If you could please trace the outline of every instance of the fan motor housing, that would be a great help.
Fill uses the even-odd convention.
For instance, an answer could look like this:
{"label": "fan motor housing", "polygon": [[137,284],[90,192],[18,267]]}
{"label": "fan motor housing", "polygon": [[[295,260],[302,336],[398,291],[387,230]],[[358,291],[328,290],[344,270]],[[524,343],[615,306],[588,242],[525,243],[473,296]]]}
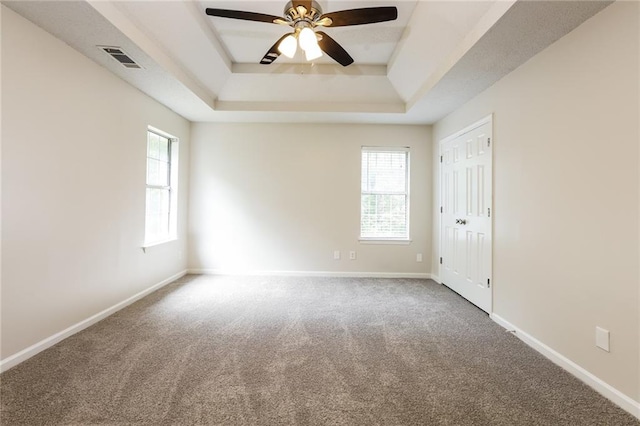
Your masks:
{"label": "fan motor housing", "polygon": [[284,16],[290,20],[294,24],[302,20],[306,21],[310,23],[314,22],[318,20],[322,14],[322,9],[320,5],[315,1],[311,1],[311,10],[304,11],[304,14],[301,14],[301,11],[295,8],[293,2],[289,1],[286,5],[284,9]]}

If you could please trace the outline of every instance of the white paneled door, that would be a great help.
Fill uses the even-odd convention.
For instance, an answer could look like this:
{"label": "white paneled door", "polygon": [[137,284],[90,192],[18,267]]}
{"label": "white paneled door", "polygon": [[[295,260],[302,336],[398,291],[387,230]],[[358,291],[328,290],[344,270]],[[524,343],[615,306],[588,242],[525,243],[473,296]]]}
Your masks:
{"label": "white paneled door", "polygon": [[492,308],[491,274],[492,254],[492,118],[490,116],[440,142],[441,226],[441,245],[440,274],[441,282],[489,314]]}

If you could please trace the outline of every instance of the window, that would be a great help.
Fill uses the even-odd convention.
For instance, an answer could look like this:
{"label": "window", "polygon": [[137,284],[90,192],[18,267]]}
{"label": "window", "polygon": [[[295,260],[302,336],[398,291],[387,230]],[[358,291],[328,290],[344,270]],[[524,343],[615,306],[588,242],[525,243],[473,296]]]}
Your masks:
{"label": "window", "polygon": [[176,238],[177,193],[176,189],[177,177],[177,139],[173,138],[154,129],[149,129],[147,133],[147,159],[146,192],[145,233],[145,246],[152,245]]}
{"label": "window", "polygon": [[409,148],[362,147],[361,201],[361,224],[360,239],[365,240],[409,240]]}

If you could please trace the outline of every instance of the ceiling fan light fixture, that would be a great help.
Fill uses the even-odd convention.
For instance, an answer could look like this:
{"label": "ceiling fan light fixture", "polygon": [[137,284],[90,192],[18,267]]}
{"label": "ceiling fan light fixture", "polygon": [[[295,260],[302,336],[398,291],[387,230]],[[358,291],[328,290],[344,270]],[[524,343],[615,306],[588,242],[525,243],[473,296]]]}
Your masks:
{"label": "ceiling fan light fixture", "polygon": [[261,64],[272,64],[281,54],[293,58],[297,50],[296,41],[303,50],[308,61],[321,57],[324,53],[344,67],[352,64],[354,60],[342,46],[327,34],[322,31],[314,32],[315,27],[342,27],[392,21],[397,19],[398,15],[397,6],[386,6],[368,7],[344,10],[324,14],[318,0],[289,0],[284,8],[283,17],[261,13],[238,10],[211,8],[206,8],[205,13],[209,16],[283,25],[293,28],[294,33],[281,36],[269,49],[260,61]]}
{"label": "ceiling fan light fixture", "polygon": [[315,34],[313,30],[309,27],[305,27],[300,31],[299,36],[299,42],[300,46],[305,52],[314,48],[318,48],[318,42]]}
{"label": "ceiling fan light fixture", "polygon": [[315,46],[309,49],[305,50],[305,56],[307,61],[311,61],[321,57],[322,55],[322,51],[316,42]]}
{"label": "ceiling fan light fixture", "polygon": [[278,49],[279,52],[289,58],[293,58],[296,52],[297,48],[297,40],[293,35],[289,35],[279,44]]}

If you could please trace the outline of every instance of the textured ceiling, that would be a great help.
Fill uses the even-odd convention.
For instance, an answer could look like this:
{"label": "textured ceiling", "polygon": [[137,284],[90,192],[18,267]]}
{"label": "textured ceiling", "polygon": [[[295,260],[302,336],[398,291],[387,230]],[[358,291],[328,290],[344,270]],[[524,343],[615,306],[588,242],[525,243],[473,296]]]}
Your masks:
{"label": "textured ceiling", "polygon": [[[340,28],[326,28],[326,32],[346,49],[356,61],[346,69],[325,56],[309,64],[299,55],[291,60],[282,56],[272,65],[258,65],[259,59],[289,27],[206,16],[203,9],[211,7],[251,11],[281,16],[286,2],[225,0],[191,1],[123,0],[51,1],[6,1],[2,2],[131,84],[191,121],[431,123],[443,117],[609,4],[605,1],[397,1],[354,1],[328,0],[319,2],[325,12],[372,6],[396,6],[399,12],[397,21]],[[98,45],[120,46],[144,68],[138,70],[126,69],[98,49]]]}

